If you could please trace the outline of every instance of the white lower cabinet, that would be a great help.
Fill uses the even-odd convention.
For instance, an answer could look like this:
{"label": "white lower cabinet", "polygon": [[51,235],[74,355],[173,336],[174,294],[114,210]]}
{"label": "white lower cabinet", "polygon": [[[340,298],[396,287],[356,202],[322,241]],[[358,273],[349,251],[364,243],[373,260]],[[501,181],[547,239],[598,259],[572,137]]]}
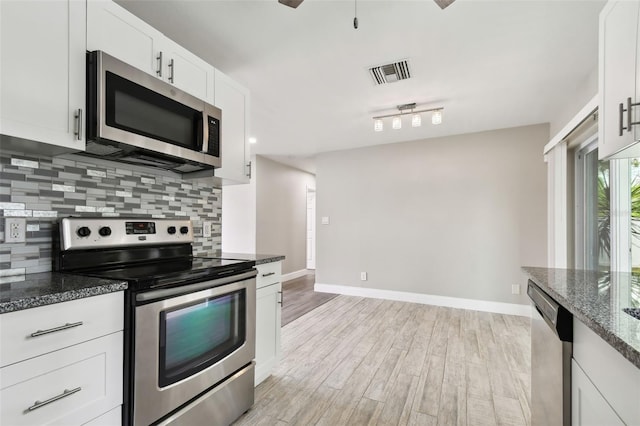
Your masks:
{"label": "white lower cabinet", "polygon": [[605,425],[610,426],[624,426],[624,422],[620,419],[613,409],[576,362],[572,359],[572,426],[601,426]]}
{"label": "white lower cabinet", "polygon": [[117,425],[121,422],[120,409],[122,402],[123,374],[123,293],[119,292],[4,314],[0,316],[0,345],[3,349],[3,365],[0,369],[0,424],[13,426],[30,425],[82,425],[87,423]]}
{"label": "white lower cabinet", "polygon": [[596,425],[600,426],[621,425],[640,425],[640,370],[594,332],[580,321],[574,318],[573,325],[572,394],[572,425]]}
{"label": "white lower cabinet", "polygon": [[276,271],[275,275],[268,275],[269,279],[270,284],[260,286],[259,278],[256,298],[256,358],[255,381],[256,386],[266,379],[279,361],[281,352],[281,323],[282,291],[280,267],[280,261],[256,266],[258,270],[258,277]]}

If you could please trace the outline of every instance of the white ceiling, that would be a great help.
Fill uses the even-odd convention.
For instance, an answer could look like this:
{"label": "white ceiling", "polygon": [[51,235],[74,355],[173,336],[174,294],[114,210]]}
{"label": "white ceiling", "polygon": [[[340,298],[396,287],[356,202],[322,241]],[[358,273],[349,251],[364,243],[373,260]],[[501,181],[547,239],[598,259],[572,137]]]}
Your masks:
{"label": "white ceiling", "polygon": [[[358,30],[353,28],[354,0],[306,0],[298,9],[291,9],[273,0],[196,1],[192,0],[130,0],[117,2],[251,90],[251,132],[258,140],[251,152],[290,162],[302,159],[307,170],[313,170],[312,156],[322,152],[547,122],[551,122],[597,65],[598,15],[605,0],[535,1],[505,0],[497,1],[459,0],[443,11],[431,0],[357,0]],[[444,106],[443,123],[437,127],[430,124],[430,115],[424,115],[422,128],[411,128],[406,120],[401,130],[391,130],[389,121],[382,133],[374,133],[372,116],[395,112],[397,105],[412,102],[427,107]],[[376,87],[367,68],[405,58],[410,60],[412,79]]]}

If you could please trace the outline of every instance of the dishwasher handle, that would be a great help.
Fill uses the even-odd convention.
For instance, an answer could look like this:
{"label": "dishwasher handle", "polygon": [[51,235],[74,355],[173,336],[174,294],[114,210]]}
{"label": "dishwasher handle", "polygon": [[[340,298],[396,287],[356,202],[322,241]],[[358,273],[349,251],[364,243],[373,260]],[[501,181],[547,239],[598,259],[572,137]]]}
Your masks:
{"label": "dishwasher handle", "polygon": [[536,310],[554,332],[562,341],[569,342],[573,342],[573,317],[571,313],[552,298],[533,282],[529,279],[528,284],[527,293],[533,304]]}

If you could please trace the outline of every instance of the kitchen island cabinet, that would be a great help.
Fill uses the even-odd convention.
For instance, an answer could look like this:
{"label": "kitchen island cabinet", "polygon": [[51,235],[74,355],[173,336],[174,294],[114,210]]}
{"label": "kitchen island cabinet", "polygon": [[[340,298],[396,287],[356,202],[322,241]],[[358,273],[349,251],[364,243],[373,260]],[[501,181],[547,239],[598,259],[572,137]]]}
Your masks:
{"label": "kitchen island cabinet", "polygon": [[640,301],[636,295],[640,293],[640,275],[631,273],[523,267],[523,269],[537,286],[573,315],[572,396],[572,425],[614,425],[619,424],[640,425],[640,339],[640,321],[623,311],[624,308],[640,308]]}
{"label": "kitchen island cabinet", "polygon": [[30,1],[1,1],[0,6],[0,129],[3,146],[28,151],[48,152],[52,154],[85,149],[84,129],[86,49],[86,5],[84,1],[67,0],[63,1],[39,2],[36,6]]}

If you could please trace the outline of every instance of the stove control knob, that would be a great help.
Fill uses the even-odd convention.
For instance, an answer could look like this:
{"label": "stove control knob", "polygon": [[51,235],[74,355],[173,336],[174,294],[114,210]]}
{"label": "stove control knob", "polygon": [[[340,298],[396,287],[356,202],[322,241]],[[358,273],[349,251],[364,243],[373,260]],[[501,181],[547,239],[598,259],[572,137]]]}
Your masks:
{"label": "stove control knob", "polygon": [[105,237],[110,236],[112,232],[110,227],[106,226],[105,227],[101,227],[98,231],[100,236]]}
{"label": "stove control knob", "polygon": [[80,237],[87,237],[91,234],[91,230],[88,227],[84,226],[77,229],[77,235]]}
{"label": "stove control knob", "polygon": [[176,227],[174,226],[169,226],[167,229],[168,234],[171,234],[172,235],[176,233]]}
{"label": "stove control knob", "polygon": [[190,229],[186,226],[182,226],[180,229],[180,233],[183,234],[187,234],[189,230]]}

